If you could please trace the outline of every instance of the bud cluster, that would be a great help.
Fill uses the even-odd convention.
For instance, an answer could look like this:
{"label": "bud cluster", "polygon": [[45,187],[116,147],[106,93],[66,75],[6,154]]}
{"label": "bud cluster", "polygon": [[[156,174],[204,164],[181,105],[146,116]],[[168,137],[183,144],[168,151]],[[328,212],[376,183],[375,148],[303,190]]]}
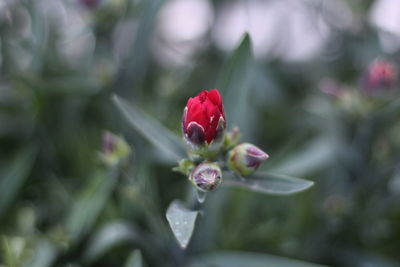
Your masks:
{"label": "bud cluster", "polygon": [[221,96],[218,90],[214,89],[209,91],[204,90],[197,96],[189,99],[183,112],[182,127],[183,136],[188,146],[190,159],[184,159],[180,161],[178,166],[175,169],[188,176],[189,179],[199,191],[208,192],[215,190],[222,183],[222,171],[232,171],[242,176],[246,176],[252,174],[269,156],[259,148],[254,145],[247,143],[238,144],[239,135],[239,130],[236,126],[231,132],[225,133],[226,127],[226,119]]}
{"label": "bud cluster", "polygon": [[358,80],[357,86],[349,84],[342,84],[337,81],[329,79],[325,79],[321,81],[320,86],[321,91],[332,98],[337,106],[348,114],[355,118],[362,117],[375,111],[385,105],[389,103],[397,92],[395,89],[398,84],[398,68],[396,64],[390,60],[377,58],[368,64]]}

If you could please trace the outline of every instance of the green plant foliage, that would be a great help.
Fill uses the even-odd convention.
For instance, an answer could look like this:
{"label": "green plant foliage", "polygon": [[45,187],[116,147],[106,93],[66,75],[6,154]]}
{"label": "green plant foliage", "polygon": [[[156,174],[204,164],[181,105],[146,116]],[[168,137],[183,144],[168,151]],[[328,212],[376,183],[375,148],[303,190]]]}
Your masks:
{"label": "green plant foliage", "polygon": [[128,120],[132,126],[155,146],[170,157],[172,160],[176,161],[181,158],[185,156],[185,154],[182,141],[176,136],[158,122],[147,115],[142,111],[138,108],[133,105],[129,105],[126,101],[117,96],[114,96],[113,99],[114,102]]}
{"label": "green plant foliage", "polygon": [[125,267],[142,267],[144,266],[141,252],[139,250],[135,250],[130,254],[128,259],[125,265]]}
{"label": "green plant foliage", "polygon": [[224,104],[226,111],[227,119],[230,124],[244,128],[245,124],[243,124],[246,120],[246,112],[248,108],[248,95],[251,88],[250,86],[250,78],[252,67],[252,60],[251,43],[249,35],[245,34],[238,46],[225,63],[222,69],[217,82],[217,88],[220,88],[222,96],[224,100]]}
{"label": "green plant foliage", "polygon": [[[316,1],[109,0],[10,0],[0,3],[0,266],[24,267],[77,266],[181,267],[290,266],[400,266],[400,226],[400,45],[398,30],[394,25],[398,8],[396,1],[373,0],[369,1]],[[226,135],[220,150],[202,154],[188,153],[188,147],[181,133],[182,112],[188,99],[213,88],[218,89],[222,96],[226,118]],[[249,142],[270,155],[254,173],[241,177],[233,173],[226,163],[230,150],[243,142]],[[198,191],[188,179],[195,168],[206,160],[218,165],[222,173],[216,188]],[[103,132],[119,141],[103,144]],[[257,169],[259,161],[250,167]]]}
{"label": "green plant foliage", "polygon": [[76,240],[82,237],[90,229],[107,202],[107,200],[115,187],[117,183],[118,171],[115,169],[111,169],[108,175],[102,174],[97,174],[77,197],[73,207],[66,219],[65,226],[67,233],[72,240]]}
{"label": "green plant foliage", "polygon": [[275,195],[288,195],[296,193],[301,192],[313,186],[314,182],[294,177],[284,175],[265,173],[257,173],[252,175],[245,178],[232,178],[225,183],[229,186],[242,187],[252,191],[268,194]]}
{"label": "green plant foliage", "polygon": [[225,251],[215,253],[205,256],[201,256],[194,260],[189,266],[192,267],[199,267],[206,266],[215,265],[223,267],[237,267],[241,266],[264,267],[282,266],[305,267],[311,267],[324,266],[322,265],[313,264],[295,260],[265,254],[253,253],[235,252]]}
{"label": "green plant foliage", "polygon": [[3,170],[2,177],[0,181],[0,192],[1,196],[0,205],[0,216],[5,212],[8,207],[15,199],[18,195],[18,193],[26,179],[33,165],[35,158],[36,152],[36,148],[32,147],[20,151],[16,158],[11,162],[7,165],[7,169]]}
{"label": "green plant foliage", "polygon": [[184,207],[184,205],[178,201],[173,201],[170,205],[167,211],[166,216],[173,233],[182,248],[186,248],[189,242],[193,232],[196,220],[198,213],[197,211],[192,211]]}

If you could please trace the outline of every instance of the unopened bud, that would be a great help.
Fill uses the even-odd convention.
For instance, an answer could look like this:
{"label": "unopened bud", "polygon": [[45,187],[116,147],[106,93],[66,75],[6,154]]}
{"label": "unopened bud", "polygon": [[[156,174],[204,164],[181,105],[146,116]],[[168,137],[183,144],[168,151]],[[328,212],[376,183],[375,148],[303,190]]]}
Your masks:
{"label": "unopened bud", "polygon": [[204,162],[198,165],[191,173],[189,178],[199,191],[208,192],[215,190],[220,184],[222,180],[222,173],[218,163]]}
{"label": "unopened bud", "polygon": [[108,165],[114,165],[118,163],[121,159],[125,158],[129,155],[131,151],[129,146],[123,138],[116,135],[110,132],[106,131],[103,134],[103,147],[102,152],[100,155],[101,159]]}
{"label": "unopened bud", "polygon": [[248,175],[254,172],[261,164],[264,161],[269,157],[266,153],[257,147],[251,144],[247,143],[243,143],[238,145],[231,150],[228,155],[228,165],[230,169],[241,175]]}
{"label": "unopened bud", "polygon": [[204,90],[197,96],[189,99],[184,110],[182,121],[182,129],[184,137],[193,152],[202,150],[213,150],[212,147],[219,147],[222,143],[226,126],[225,115],[221,97],[218,90],[214,89],[209,91]]}
{"label": "unopened bud", "polygon": [[240,131],[238,127],[236,126],[229,132],[225,135],[224,144],[225,148],[229,148],[233,147],[238,144],[238,142],[240,135]]}
{"label": "unopened bud", "polygon": [[364,92],[371,95],[380,94],[388,89],[392,89],[396,82],[397,78],[397,70],[396,66],[389,61],[381,59],[380,60],[376,60],[371,63],[368,67],[363,76],[362,85]]}
{"label": "unopened bud", "polygon": [[80,0],[80,3],[86,7],[91,9],[95,8],[99,5],[100,1],[101,0]]}

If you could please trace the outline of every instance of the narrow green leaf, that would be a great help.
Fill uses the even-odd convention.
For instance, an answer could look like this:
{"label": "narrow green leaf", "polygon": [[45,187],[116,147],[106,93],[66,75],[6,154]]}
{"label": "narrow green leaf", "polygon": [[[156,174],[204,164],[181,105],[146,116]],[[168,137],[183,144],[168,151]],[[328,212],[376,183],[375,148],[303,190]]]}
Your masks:
{"label": "narrow green leaf", "polygon": [[[219,89],[223,98],[228,127],[239,126],[244,135],[249,134],[249,129],[251,114],[248,114],[248,101],[247,96],[249,95],[251,76],[250,78],[252,64],[251,41],[247,33],[245,34],[239,45],[225,63],[219,77],[216,88]],[[208,218],[201,226],[199,236],[201,240],[197,246],[201,249],[208,249],[212,247],[215,240],[216,234],[220,229],[218,225],[224,204],[230,197],[229,190],[224,190],[215,194],[210,194],[210,200],[204,203],[208,212],[207,216]]]}
{"label": "narrow green leaf", "polygon": [[123,89],[126,93],[129,91],[137,94],[141,90],[130,90],[132,84],[141,85],[148,66],[149,50],[150,45],[149,42],[153,33],[154,25],[157,20],[155,18],[165,1],[161,0],[148,0],[142,2],[141,8],[139,14],[140,14],[139,23],[134,42],[129,48],[129,52],[127,57],[124,61],[120,70],[119,76],[117,80],[118,82],[118,87]]}
{"label": "narrow green leaf", "polygon": [[126,261],[125,267],[143,267],[143,261],[141,252],[138,250],[134,250],[130,255],[128,258],[127,263]]}
{"label": "narrow green leaf", "polygon": [[117,182],[118,170],[114,168],[109,171],[108,175],[103,173],[97,174],[84,189],[84,191],[79,195],[66,219],[66,229],[68,233],[73,240],[80,238],[93,224],[102,210],[114,189]]}
{"label": "narrow green leaf", "polygon": [[251,41],[249,35],[245,34],[239,45],[224,65],[219,79],[217,83],[217,87],[221,92],[223,98],[225,111],[228,123],[232,125],[236,125],[242,128],[244,123],[246,122],[246,117],[250,114],[246,114],[248,99],[247,99],[250,88],[250,78],[252,63]]}
{"label": "narrow green leaf", "polygon": [[27,178],[32,167],[36,156],[36,148],[30,147],[19,152],[15,159],[8,165],[8,169],[3,171],[0,179],[0,216],[5,212],[9,205],[13,202],[24,183]]}
{"label": "narrow green leaf", "polygon": [[32,258],[30,258],[24,266],[29,267],[46,267],[53,266],[53,264],[56,259],[58,252],[59,254],[57,247],[49,241],[45,239],[41,239],[35,246],[34,252],[32,254]]}
{"label": "narrow green leaf", "polygon": [[312,267],[323,266],[320,265],[302,261],[271,255],[258,253],[242,252],[231,252],[228,251],[224,252],[219,252],[206,255],[195,258],[188,267],[204,267],[208,266],[229,267],[241,267],[245,266],[258,267],[274,267],[279,266],[302,267]]}
{"label": "narrow green leaf", "polygon": [[335,152],[335,146],[341,145],[332,140],[323,138],[313,141],[309,144],[303,148],[291,153],[291,155],[277,163],[272,166],[264,166],[276,173],[285,173],[291,175],[305,175],[311,172],[322,168],[331,162]]}
{"label": "narrow green leaf", "polygon": [[305,190],[309,188],[314,185],[314,182],[306,180],[299,178],[282,175],[267,173],[259,173],[251,175],[245,178],[237,179],[229,179],[229,175],[227,173],[228,179],[226,179],[224,184],[229,186],[240,187],[253,191],[267,194],[272,195],[288,195],[300,192]]}
{"label": "narrow green leaf", "polygon": [[179,201],[175,199],[170,205],[167,211],[166,216],[174,235],[182,248],[186,248],[189,242],[192,235],[194,229],[195,223],[198,213],[197,211],[192,211],[188,209]]}
{"label": "narrow green leaf", "polygon": [[130,241],[138,240],[139,238],[138,234],[136,229],[132,228],[132,226],[124,222],[120,221],[107,224],[97,232],[89,242],[87,248],[84,253],[83,258],[86,264],[91,263],[96,260],[100,258],[105,252],[114,247],[125,242]]}
{"label": "narrow green leaf", "polygon": [[152,118],[143,111],[137,107],[127,102],[118,96],[114,95],[113,100],[116,105],[134,129],[138,132],[156,147],[160,149],[173,160],[176,161],[186,156],[185,147],[184,149],[183,141],[153,118]]}

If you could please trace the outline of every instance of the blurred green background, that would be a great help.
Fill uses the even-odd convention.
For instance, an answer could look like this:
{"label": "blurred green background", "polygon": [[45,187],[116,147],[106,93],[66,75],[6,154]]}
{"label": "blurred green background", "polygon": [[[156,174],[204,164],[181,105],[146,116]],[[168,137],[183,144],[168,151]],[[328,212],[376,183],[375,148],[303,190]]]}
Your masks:
{"label": "blurred green background", "polygon": [[[140,266],[140,261],[147,266],[309,266],[313,263],[334,266],[400,266],[400,105],[396,78],[400,46],[400,3],[396,0],[288,0],[240,1],[220,0],[1,0],[0,5],[0,266]],[[209,195],[189,246],[185,251],[181,250],[168,227],[164,212],[173,198],[185,199],[189,183],[182,175],[171,171],[174,162],[152,146],[132,128],[110,100],[114,93],[141,108],[179,136],[182,112],[188,98],[218,85],[224,72],[230,74],[230,80],[221,83],[246,90],[244,95],[230,95],[227,105],[235,107],[228,116],[228,129],[230,114],[235,113],[244,139],[258,145],[271,156],[261,169],[314,180],[315,186],[306,192],[286,197],[270,196],[224,187]],[[107,167],[99,157],[104,129],[125,137],[132,150],[128,162],[119,169]],[[226,61],[246,31],[250,34],[253,54]],[[369,69],[376,58],[393,66],[393,73]],[[376,77],[378,85],[369,82]]]}

